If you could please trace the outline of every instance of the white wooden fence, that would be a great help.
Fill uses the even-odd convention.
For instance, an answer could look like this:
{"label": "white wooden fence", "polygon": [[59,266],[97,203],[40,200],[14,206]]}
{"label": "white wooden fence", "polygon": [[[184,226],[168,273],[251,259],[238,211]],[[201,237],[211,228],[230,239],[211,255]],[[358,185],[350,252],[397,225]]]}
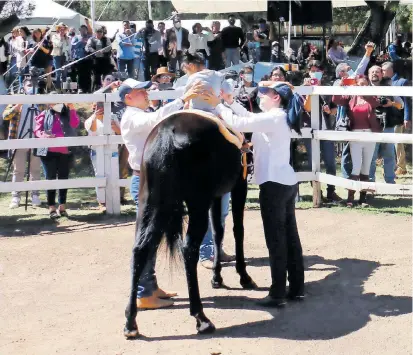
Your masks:
{"label": "white wooden fence", "polygon": [[[0,96],[0,104],[84,103],[104,102],[104,132],[102,136],[73,137],[49,139],[20,139],[4,141],[0,141],[0,150],[66,146],[94,146],[97,152],[97,177],[91,177],[65,180],[18,182],[0,182],[0,193],[15,191],[23,191],[68,188],[98,188],[105,195],[107,214],[120,214],[120,194],[119,187],[126,187],[130,185],[127,179],[119,179],[119,162],[117,157],[112,157],[112,147],[122,143],[121,136],[111,136],[111,103],[119,100],[118,94],[82,94],[80,95],[50,95],[28,96],[21,95],[9,96]],[[297,87],[295,91],[302,95],[312,94],[311,129],[304,129],[301,138],[312,138],[312,172],[297,172],[299,182],[313,181],[313,205],[318,207],[321,203],[320,182],[356,190],[367,189],[374,191],[379,194],[412,195],[412,185],[376,183],[354,181],[321,173],[320,168],[320,140],[343,141],[365,141],[412,144],[412,134],[398,134],[324,131],[318,130],[320,114],[318,100],[318,95],[361,95],[390,96],[413,96],[413,91],[411,87]],[[150,92],[150,99],[172,99],[180,96],[180,91],[172,91]],[[299,138],[294,133],[293,138]]]}

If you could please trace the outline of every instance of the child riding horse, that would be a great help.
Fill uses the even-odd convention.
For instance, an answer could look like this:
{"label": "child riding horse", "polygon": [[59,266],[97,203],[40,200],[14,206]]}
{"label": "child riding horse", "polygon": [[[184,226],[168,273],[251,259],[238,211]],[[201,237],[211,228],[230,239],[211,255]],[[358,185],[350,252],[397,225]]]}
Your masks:
{"label": "child riding horse", "polygon": [[[236,269],[240,276],[240,283],[245,288],[255,288],[255,284],[247,273],[243,253],[243,228],[242,224],[246,185],[241,167],[241,157],[242,135],[230,129],[213,115],[197,110],[190,110],[173,113],[154,128],[146,141],[141,167],[141,182],[139,194],[139,209],[136,238],[132,258],[132,281],[130,299],[125,313],[127,320],[124,333],[127,338],[133,338],[139,334],[135,318],[137,313],[136,299],[138,282],[147,259],[153,257],[164,235],[172,253],[180,247],[185,203],[188,212],[189,222],[187,233],[183,246],[183,250],[190,301],[190,314],[195,317],[199,334],[215,331],[215,327],[204,314],[199,292],[197,273],[197,264],[199,257],[199,248],[208,228],[208,211],[212,208],[212,219],[215,238],[214,243],[215,250],[213,286],[219,288],[222,284],[220,258],[222,241],[224,232],[221,222],[221,196],[233,189],[236,183],[241,192],[235,192],[233,199],[233,208],[234,218],[239,222],[233,227],[236,240]],[[234,196],[242,197],[240,201],[234,200]]]}

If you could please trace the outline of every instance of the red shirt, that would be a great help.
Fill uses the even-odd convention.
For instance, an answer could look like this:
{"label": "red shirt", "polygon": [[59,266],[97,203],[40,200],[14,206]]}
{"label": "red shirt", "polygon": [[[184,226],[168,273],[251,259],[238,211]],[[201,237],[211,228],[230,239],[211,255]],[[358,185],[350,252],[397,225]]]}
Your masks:
{"label": "red shirt", "polygon": [[[382,129],[378,120],[375,113],[375,109],[379,104],[379,103],[376,97],[372,97],[364,96],[360,97],[354,96],[333,96],[332,100],[335,104],[347,107],[347,115],[350,120],[350,130],[359,129],[371,129],[372,132],[382,132]],[[356,105],[360,100],[360,98],[364,99],[366,102],[360,105]]]}

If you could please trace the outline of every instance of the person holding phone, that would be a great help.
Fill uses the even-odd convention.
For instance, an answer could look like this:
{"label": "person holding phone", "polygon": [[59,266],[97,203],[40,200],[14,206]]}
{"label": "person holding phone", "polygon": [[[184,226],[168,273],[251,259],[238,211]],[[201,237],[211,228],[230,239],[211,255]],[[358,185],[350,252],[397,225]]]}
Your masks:
{"label": "person holding phone", "polygon": [[[42,112],[35,118],[36,122],[34,133],[37,138],[51,138],[70,137],[76,135],[76,129],[79,125],[79,118],[73,104],[51,104],[47,110]],[[42,155],[40,158],[44,167],[47,180],[64,179],[69,179],[70,161],[71,156],[68,147],[51,147],[42,150]],[[49,208],[49,215],[51,219],[56,219],[60,217],[68,217],[66,210],[66,205],[67,189],[60,189],[58,193],[58,201],[59,205],[56,209],[56,190],[47,190],[47,201]],[[49,94],[57,94],[57,92],[53,92]]]}
{"label": "person holding phone", "polygon": [[[349,130],[355,132],[381,132],[381,128],[374,109],[380,105],[380,103],[377,97],[367,96],[333,96],[332,101],[338,105],[344,106],[348,108],[347,113],[350,123]],[[375,142],[349,142],[352,165],[351,180],[369,181],[369,175],[370,167],[376,144]],[[353,207],[355,194],[355,190],[348,190],[347,207]],[[355,79],[357,86],[369,86],[368,78],[361,76]],[[366,206],[366,191],[361,191],[359,203],[362,206]]]}

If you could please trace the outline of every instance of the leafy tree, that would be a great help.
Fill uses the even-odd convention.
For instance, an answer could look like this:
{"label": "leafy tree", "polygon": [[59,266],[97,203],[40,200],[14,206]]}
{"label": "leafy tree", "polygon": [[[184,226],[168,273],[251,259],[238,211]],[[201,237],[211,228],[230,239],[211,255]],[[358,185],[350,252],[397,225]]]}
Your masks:
{"label": "leafy tree", "polygon": [[6,33],[10,32],[11,28],[19,23],[19,17],[23,17],[30,16],[34,10],[35,6],[31,1],[27,0],[7,0],[5,1],[0,1],[0,36],[4,36]]}
{"label": "leafy tree", "polygon": [[368,10],[368,6],[360,6],[356,7],[349,7],[333,8],[333,25],[336,26],[348,25],[353,33],[357,33],[362,26],[366,20]]}
{"label": "leafy tree", "polygon": [[348,53],[348,54],[353,55],[362,56],[364,52],[364,46],[369,41],[373,41],[378,46],[381,44],[390,25],[394,18],[395,18],[399,1],[389,1],[385,2],[381,1],[365,1],[370,10],[369,15],[360,31],[356,37]]}
{"label": "leafy tree", "polygon": [[412,5],[401,5],[397,8],[396,19],[396,24],[398,25],[399,29],[400,32],[409,33],[413,32],[412,31],[412,25],[413,9]]}

